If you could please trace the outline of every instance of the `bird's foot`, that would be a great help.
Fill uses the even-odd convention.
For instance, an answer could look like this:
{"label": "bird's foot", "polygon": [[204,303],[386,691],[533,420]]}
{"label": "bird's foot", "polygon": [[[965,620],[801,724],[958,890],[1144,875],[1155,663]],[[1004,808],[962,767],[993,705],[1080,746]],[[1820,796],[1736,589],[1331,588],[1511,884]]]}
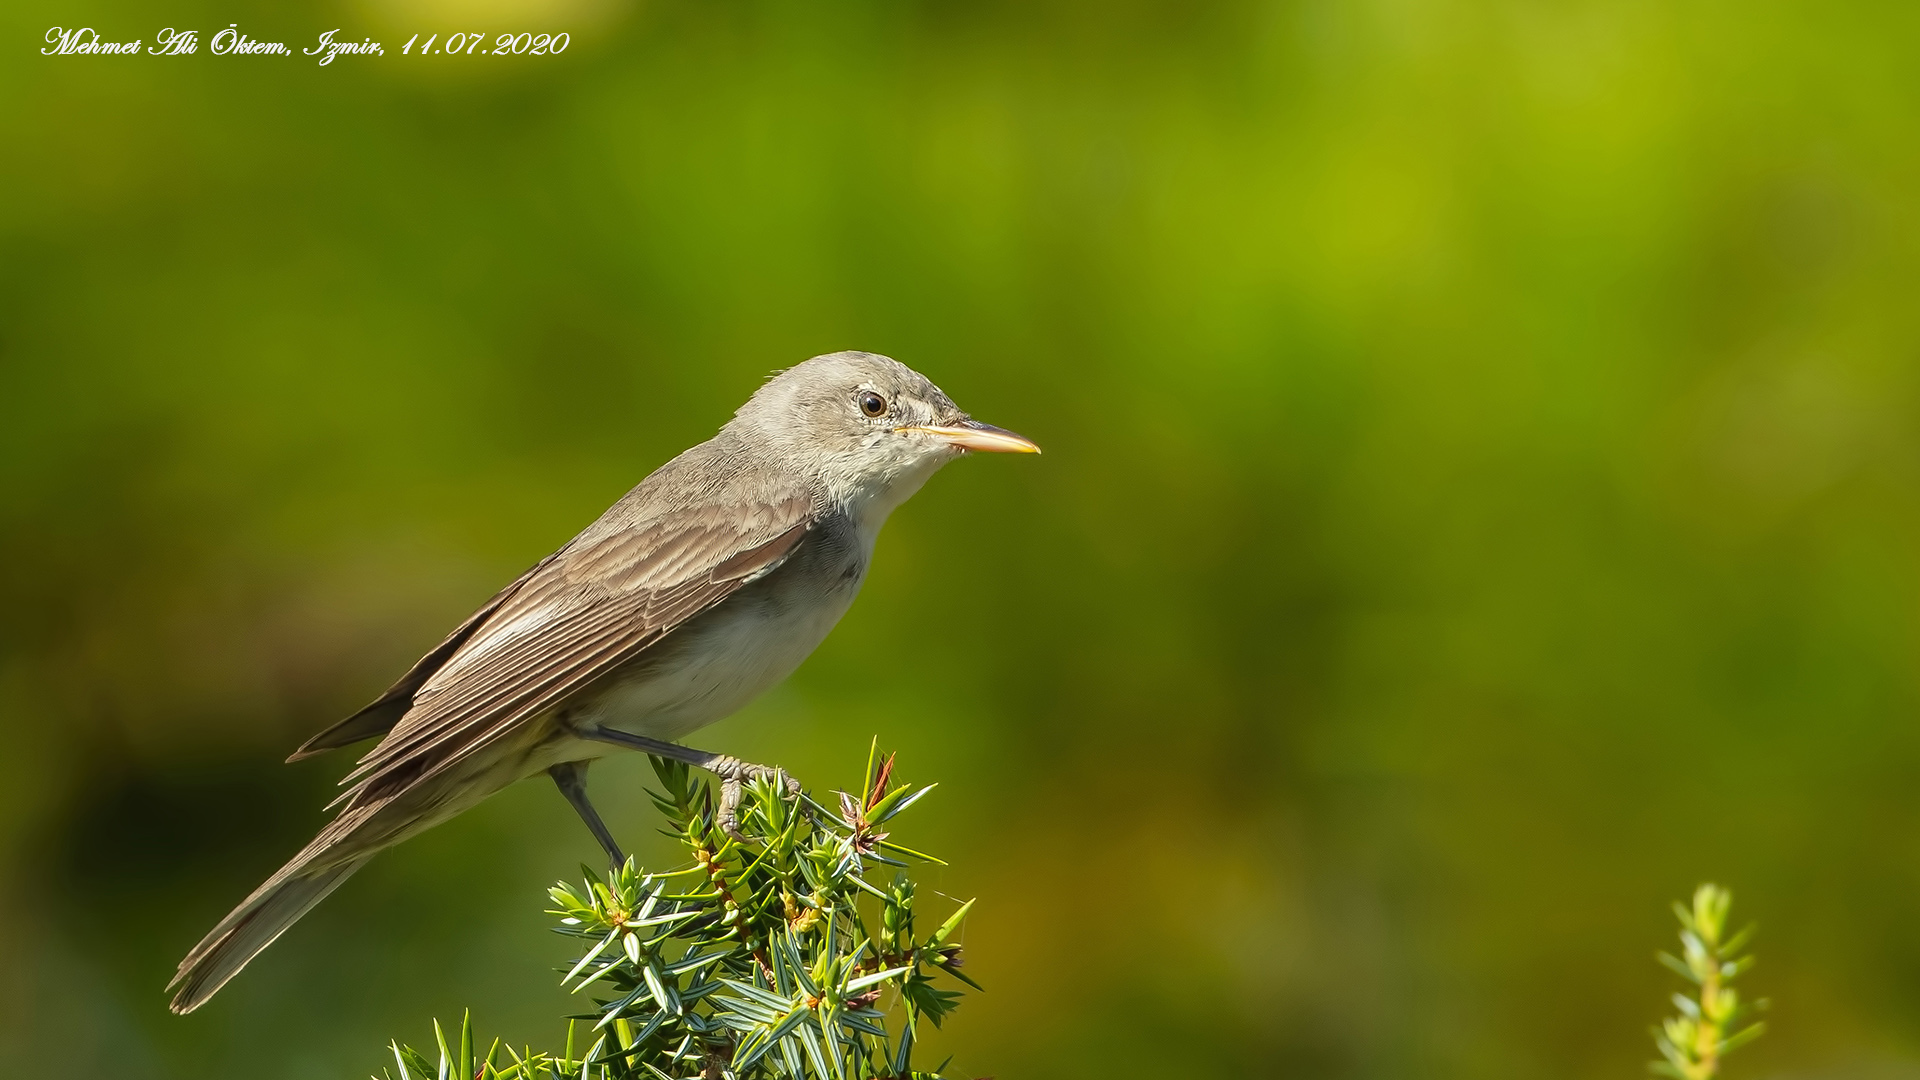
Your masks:
{"label": "bird's foot", "polygon": [[738,826],[737,810],[744,798],[744,783],[767,778],[784,790],[786,797],[797,799],[803,791],[800,782],[778,767],[748,763],[727,755],[719,755],[703,767],[721,778],[721,796],[717,814],[717,823],[728,836],[736,840],[745,840]]}
{"label": "bird's foot", "polygon": [[[764,778],[774,780],[788,798],[798,799],[802,790],[800,783],[779,768],[748,763],[728,755],[716,754],[615,729],[593,726],[580,732],[587,738],[644,751],[659,757],[682,762],[715,774],[722,779],[722,791],[717,822],[728,836],[737,840],[744,839],[738,828],[737,810],[744,796],[744,783]],[[569,790],[563,781],[562,791]]]}

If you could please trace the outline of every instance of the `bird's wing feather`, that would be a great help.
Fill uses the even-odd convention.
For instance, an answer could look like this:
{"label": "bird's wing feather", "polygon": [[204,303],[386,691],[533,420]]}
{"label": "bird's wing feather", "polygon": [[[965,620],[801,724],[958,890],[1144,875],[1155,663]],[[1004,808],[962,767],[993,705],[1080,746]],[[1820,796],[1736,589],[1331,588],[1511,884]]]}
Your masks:
{"label": "bird's wing feather", "polygon": [[501,605],[558,555],[556,551],[497,593],[452,631],[378,698],[358,712],[314,735],[300,746],[287,760],[296,761],[387,733],[410,708],[415,694]]}
{"label": "bird's wing feather", "polygon": [[354,786],[343,798],[355,804],[422,780],[553,707],[788,557],[811,523],[811,499],[795,491],[741,505],[692,507],[625,528],[586,534],[530,574],[411,694],[411,707],[343,782]]}

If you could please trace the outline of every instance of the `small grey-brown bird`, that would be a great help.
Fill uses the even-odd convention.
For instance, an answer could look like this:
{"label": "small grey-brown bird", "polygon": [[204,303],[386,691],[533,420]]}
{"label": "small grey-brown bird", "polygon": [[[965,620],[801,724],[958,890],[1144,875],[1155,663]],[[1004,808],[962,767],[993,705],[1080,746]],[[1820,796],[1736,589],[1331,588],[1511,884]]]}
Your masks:
{"label": "small grey-brown bird", "polygon": [[654,471],[585,530],[494,596],[368,707],[308,740],[289,761],[381,736],[348,777],[339,815],[219,924],[180,962],[171,1009],[181,1014],[199,1007],[283,932],[378,852],[463,812],[517,780],[547,771],[613,860],[623,861],[618,845],[585,796],[587,763],[622,748],[643,750],[712,770],[723,780],[722,823],[730,827],[742,780],[772,775],[798,791],[780,771],[681,746],[674,741],[739,709],[798,667],[845,613],[864,579],[878,532],[889,514],[943,465],[968,451],[1038,452],[1020,435],[974,421],[923,375],[883,355],[845,351],[813,358],[768,380],[716,435]]}

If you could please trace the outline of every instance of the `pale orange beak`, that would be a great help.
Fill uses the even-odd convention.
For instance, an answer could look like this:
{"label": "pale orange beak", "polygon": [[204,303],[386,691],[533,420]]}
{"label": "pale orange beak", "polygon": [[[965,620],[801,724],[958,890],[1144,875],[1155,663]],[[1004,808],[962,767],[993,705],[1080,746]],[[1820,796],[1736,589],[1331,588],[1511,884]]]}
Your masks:
{"label": "pale orange beak", "polygon": [[972,420],[966,420],[954,426],[919,425],[903,427],[897,430],[933,436],[961,449],[984,452],[1013,453],[1041,453],[1040,448],[1032,441],[1011,431]]}

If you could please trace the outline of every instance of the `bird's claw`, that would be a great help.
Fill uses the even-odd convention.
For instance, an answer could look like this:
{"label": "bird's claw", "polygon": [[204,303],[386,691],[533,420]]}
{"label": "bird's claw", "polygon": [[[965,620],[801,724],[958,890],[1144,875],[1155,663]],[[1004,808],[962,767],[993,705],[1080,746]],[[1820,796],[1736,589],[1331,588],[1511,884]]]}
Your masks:
{"label": "bird's claw", "polygon": [[715,820],[726,835],[737,841],[744,841],[745,837],[739,830],[737,811],[744,797],[744,783],[755,780],[770,779],[783,788],[788,798],[798,798],[802,791],[800,782],[778,767],[753,764],[728,756],[723,756],[710,764],[707,768],[721,779],[721,797]]}

